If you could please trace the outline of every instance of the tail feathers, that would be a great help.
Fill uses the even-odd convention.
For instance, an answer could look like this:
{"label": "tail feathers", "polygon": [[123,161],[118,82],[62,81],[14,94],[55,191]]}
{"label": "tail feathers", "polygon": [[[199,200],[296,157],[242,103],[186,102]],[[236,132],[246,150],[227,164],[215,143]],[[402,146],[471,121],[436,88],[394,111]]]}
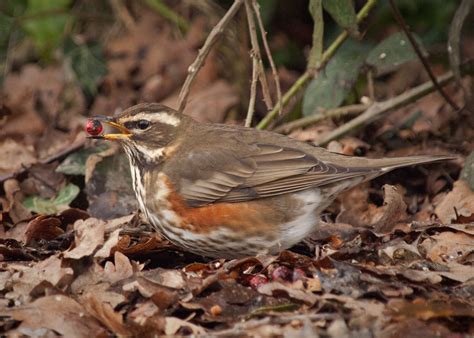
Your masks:
{"label": "tail feathers", "polygon": [[445,155],[420,155],[422,156],[417,156],[399,157],[379,159],[374,159],[370,160],[370,167],[374,169],[379,169],[385,172],[398,168],[414,165],[419,165],[421,164],[438,162],[457,159],[455,156]]}

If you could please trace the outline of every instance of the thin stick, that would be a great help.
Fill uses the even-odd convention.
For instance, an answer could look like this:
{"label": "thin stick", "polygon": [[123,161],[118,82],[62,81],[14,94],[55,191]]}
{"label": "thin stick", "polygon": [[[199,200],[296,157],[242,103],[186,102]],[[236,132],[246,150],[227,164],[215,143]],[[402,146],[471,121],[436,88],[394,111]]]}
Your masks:
{"label": "thin stick", "polygon": [[186,105],[191,86],[195,79],[198,72],[202,67],[206,58],[208,55],[212,47],[219,37],[221,36],[225,29],[237,12],[242,4],[246,0],[235,0],[233,4],[219,22],[212,30],[206,40],[203,46],[199,51],[197,57],[188,69],[188,75],[182,88],[179,95],[179,100],[178,111],[182,113]]}
{"label": "thin stick", "polygon": [[261,84],[262,88],[263,99],[266,105],[268,110],[273,109],[273,104],[270,93],[266,77],[262,59],[257,34],[256,27],[252,11],[249,2],[250,0],[246,0],[245,4],[251,41],[253,57],[256,59],[257,63],[258,74],[258,78]]}
{"label": "thin stick", "polygon": [[[281,109],[287,105],[296,93],[306,85],[309,80],[314,76],[307,71],[301,75],[287,92],[283,95],[281,103],[278,103],[259,123],[256,128],[259,129],[264,129],[268,127],[270,123],[278,114]],[[336,51],[349,36],[347,31],[343,31],[333,42],[327,50],[323,54],[318,70],[325,66],[325,65],[332,57]],[[378,0],[368,0],[367,2],[357,15],[357,23],[359,23],[368,15],[370,11],[376,4]]]}
{"label": "thin stick", "polygon": [[267,37],[267,33],[264,27],[260,12],[260,7],[256,0],[252,0],[252,4],[257,20],[261,34],[264,47],[270,66],[274,80],[276,89],[277,99],[277,105],[279,105],[279,114],[281,114],[281,106],[282,96],[280,82],[279,77],[272,55],[268,44]]}
{"label": "thin stick", "polygon": [[449,97],[438,82],[429,65],[412,34],[404,19],[394,1],[395,0],[389,0],[394,16],[399,25],[401,26],[414,50],[421,62],[433,84],[435,88],[441,95],[445,100],[454,110],[459,111],[460,109],[456,103]]}
{"label": "thin stick", "polygon": [[369,69],[367,73],[367,87],[370,100],[373,102],[376,100],[375,97],[374,77],[373,71]]}
{"label": "thin stick", "polygon": [[[351,132],[380,118],[393,110],[406,105],[436,90],[435,84],[431,81],[428,81],[395,97],[385,101],[375,103],[362,114],[331,132],[324,140],[319,143],[319,145],[325,145],[331,141],[339,138]],[[437,78],[437,82],[441,87],[451,82],[454,78],[453,72],[450,71]],[[461,70],[462,74],[470,74],[474,73],[474,61],[472,60],[462,65]]]}
{"label": "thin stick", "polygon": [[327,110],[319,114],[305,117],[296,120],[277,127],[274,131],[276,132],[288,134],[293,130],[307,126],[328,118],[335,118],[355,114],[360,113],[364,111],[370,107],[370,105],[364,104],[353,104],[355,105],[350,105]]}
{"label": "thin stick", "polygon": [[251,40],[252,48],[251,54],[252,62],[252,79],[251,86],[250,97],[246,119],[245,124],[246,128],[251,126],[255,108],[256,95],[257,83],[259,77],[258,64],[259,60],[258,59],[259,55],[258,46],[255,23],[253,18],[253,14],[250,7],[249,0],[245,1],[245,6],[247,18]]}

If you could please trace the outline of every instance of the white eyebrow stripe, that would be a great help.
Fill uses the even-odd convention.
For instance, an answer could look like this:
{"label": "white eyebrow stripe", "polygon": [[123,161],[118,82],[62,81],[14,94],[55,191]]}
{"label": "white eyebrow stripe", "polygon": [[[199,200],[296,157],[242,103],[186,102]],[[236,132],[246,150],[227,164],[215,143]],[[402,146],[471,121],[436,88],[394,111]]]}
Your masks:
{"label": "white eyebrow stripe", "polygon": [[122,123],[130,121],[137,121],[141,119],[145,119],[150,121],[151,123],[156,122],[170,125],[174,126],[178,126],[180,124],[180,120],[179,118],[165,112],[159,112],[161,113],[152,114],[154,115],[143,113],[139,113],[133,116],[127,118],[121,119]]}

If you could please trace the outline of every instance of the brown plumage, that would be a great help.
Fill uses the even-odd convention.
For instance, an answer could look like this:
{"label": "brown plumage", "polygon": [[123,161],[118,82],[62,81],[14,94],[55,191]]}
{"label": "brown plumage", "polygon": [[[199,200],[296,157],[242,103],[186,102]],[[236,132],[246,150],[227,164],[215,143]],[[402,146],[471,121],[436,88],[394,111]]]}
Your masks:
{"label": "brown plumage", "polygon": [[396,158],[374,159],[347,156],[330,152],[276,133],[229,125],[199,123],[165,106],[158,104],[140,104],[126,110],[116,118],[106,118],[105,122],[119,129],[121,133],[104,135],[97,138],[120,141],[130,160],[134,187],[141,209],[155,228],[171,241],[193,252],[208,256],[230,258],[267,252],[274,253],[293,245],[308,235],[317,225],[319,213],[331,203],[338,193],[360,183],[400,167],[451,159],[451,156],[419,156]]}

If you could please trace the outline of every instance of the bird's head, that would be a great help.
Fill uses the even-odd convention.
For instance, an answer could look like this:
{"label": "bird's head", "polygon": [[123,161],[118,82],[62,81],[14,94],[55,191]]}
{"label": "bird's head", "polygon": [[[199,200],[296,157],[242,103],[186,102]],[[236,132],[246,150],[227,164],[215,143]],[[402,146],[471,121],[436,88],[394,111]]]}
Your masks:
{"label": "bird's head", "polygon": [[119,115],[115,117],[101,116],[95,116],[94,119],[98,120],[118,130],[118,133],[110,133],[91,137],[93,138],[114,141],[118,141],[125,150],[131,161],[135,161],[148,163],[152,163],[161,161],[165,148],[175,139],[179,127],[186,122],[186,117],[173,109],[163,105],[155,103],[145,103],[133,106],[125,110]]}

